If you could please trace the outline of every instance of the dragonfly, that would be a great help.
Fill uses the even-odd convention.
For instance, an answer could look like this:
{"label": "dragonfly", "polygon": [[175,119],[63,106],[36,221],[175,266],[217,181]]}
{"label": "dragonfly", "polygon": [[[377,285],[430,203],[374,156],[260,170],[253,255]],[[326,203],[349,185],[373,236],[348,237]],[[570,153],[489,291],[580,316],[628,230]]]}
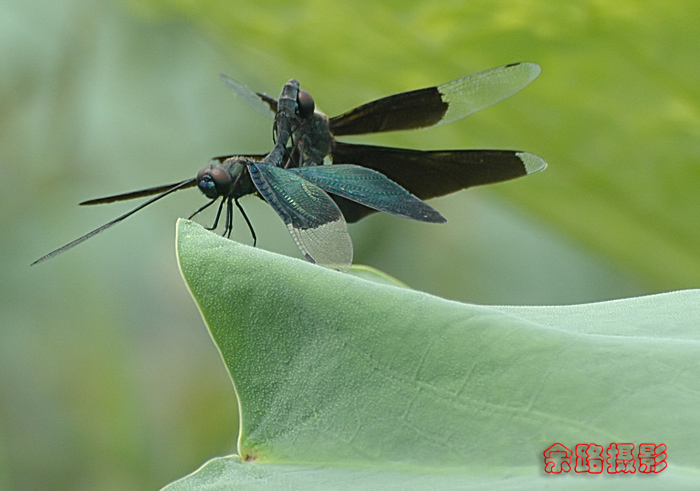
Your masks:
{"label": "dragonfly", "polygon": [[[529,84],[540,72],[539,66],[528,62],[504,66],[438,86],[394,95],[366,104],[335,118],[329,118],[315,108],[314,99],[293,80],[287,83],[278,100],[253,90],[223,75],[222,79],[237,95],[254,108],[275,120],[273,132],[277,143],[267,156],[218,156],[194,178],[172,184],[86,201],[84,206],[157,195],[133,210],[41,258],[33,264],[49,259],[101,232],[157,200],[178,190],[196,185],[211,201],[195,212],[190,219],[222,197],[212,229],[217,227],[224,203],[228,203],[224,235],[230,235],[232,227],[232,203],[240,210],[256,243],[255,231],[237,199],[248,194],[256,194],[266,200],[283,220],[304,256],[311,261],[334,269],[347,270],[352,261],[352,245],[347,230],[347,222],[354,222],[375,211],[382,211],[428,222],[442,223],[446,219],[422,200],[475,185],[502,181],[541,170],[547,166],[542,159],[526,152],[503,150],[469,150],[421,151],[337,142],[333,136],[420,128],[455,121],[508,97]],[[333,166],[320,165],[328,154],[333,161]],[[433,178],[439,181],[431,184],[425,180]],[[290,150],[286,143],[291,139],[293,143]]]}
{"label": "dragonfly", "polygon": [[233,204],[239,209],[249,228],[255,245],[257,240],[253,227],[238,200],[245,195],[255,194],[267,201],[283,220],[298,247],[308,260],[326,267],[343,271],[348,270],[352,262],[353,249],[346,222],[339,208],[327,193],[358,202],[377,210],[426,222],[443,223],[446,219],[430,206],[378,172],[371,169],[351,164],[321,167],[282,168],[289,163],[287,148],[293,129],[305,116],[297,98],[299,91],[299,81],[291,80],[284,87],[278,101],[274,129],[276,141],[270,153],[266,155],[216,157],[194,177],[175,183],[84,201],[80,205],[95,205],[156,195],[128,212],[38,259],[32,265],[51,259],[124,220],[145,207],[181,189],[197,186],[210,201],[194,212],[190,219],[222,198],[211,230],[217,228],[224,204],[227,204],[224,235],[230,236],[233,226]]}
{"label": "dragonfly", "polygon": [[[468,76],[440,85],[396,94],[372,101],[331,118],[315,108],[314,100],[308,92],[300,90],[297,99],[297,117],[291,129],[294,146],[284,166],[321,166],[327,157],[333,165],[354,164],[377,171],[422,200],[443,196],[469,187],[500,182],[531,174],[545,169],[548,164],[539,156],[519,150],[488,150],[472,149],[424,151],[373,145],[353,144],[337,140],[336,136],[344,136],[426,128],[454,122],[495,104],[513,95],[527,86],[542,72],[536,63],[521,62],[508,64]],[[264,93],[257,92],[223,74],[219,76],[233,93],[262,115],[274,119],[278,117],[277,101]],[[348,223],[354,223],[377,210],[341,196],[332,196]]]}

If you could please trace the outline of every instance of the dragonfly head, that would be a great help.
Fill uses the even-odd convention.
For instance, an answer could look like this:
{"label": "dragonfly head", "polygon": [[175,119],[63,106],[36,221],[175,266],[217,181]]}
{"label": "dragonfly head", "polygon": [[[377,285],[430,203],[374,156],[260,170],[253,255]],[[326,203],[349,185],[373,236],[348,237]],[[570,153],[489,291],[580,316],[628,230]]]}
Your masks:
{"label": "dragonfly head", "polygon": [[200,170],[196,176],[197,186],[204,195],[211,199],[216,199],[222,196],[227,196],[232,193],[233,181],[232,174],[222,166],[216,166],[208,165]]}
{"label": "dragonfly head", "polygon": [[315,109],[315,105],[314,100],[310,93],[304,90],[300,89],[297,94],[297,115],[303,119],[309,119],[314,113]]}

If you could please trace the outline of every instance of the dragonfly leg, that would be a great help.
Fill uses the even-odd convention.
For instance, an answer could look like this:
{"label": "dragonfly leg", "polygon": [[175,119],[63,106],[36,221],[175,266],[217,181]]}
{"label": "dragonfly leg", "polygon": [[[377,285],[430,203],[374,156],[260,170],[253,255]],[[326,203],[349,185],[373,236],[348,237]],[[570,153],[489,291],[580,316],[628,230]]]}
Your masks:
{"label": "dragonfly leg", "polygon": [[227,206],[226,213],[226,223],[224,232],[222,235],[230,238],[232,232],[233,226],[233,213],[232,202],[233,198],[231,197],[226,199]]}
{"label": "dragonfly leg", "polygon": [[297,167],[303,167],[303,151],[301,148],[301,142],[300,144],[295,145],[291,148],[291,152],[288,150],[289,158],[284,168]]}
{"label": "dragonfly leg", "polygon": [[[217,211],[213,225],[210,227],[204,227],[208,230],[214,230],[217,228],[223,204],[223,199]],[[209,204],[204,207],[200,208],[195,214],[198,213],[211,204],[213,204],[216,200],[217,199],[213,199]]]}
{"label": "dragonfly leg", "polygon": [[215,198],[198,209],[191,215],[187,218],[191,220],[194,216],[195,216],[213,204],[216,200]]}
{"label": "dragonfly leg", "polygon": [[249,229],[254,242],[252,247],[255,247],[257,243],[257,238],[251,223],[239,202],[237,198],[234,201],[236,205],[244,219]]}

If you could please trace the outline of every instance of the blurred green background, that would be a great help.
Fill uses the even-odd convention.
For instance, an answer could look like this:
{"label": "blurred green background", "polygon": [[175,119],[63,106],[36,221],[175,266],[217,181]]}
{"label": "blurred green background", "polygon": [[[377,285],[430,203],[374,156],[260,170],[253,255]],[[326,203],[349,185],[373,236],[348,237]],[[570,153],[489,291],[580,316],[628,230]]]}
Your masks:
{"label": "blurred green background", "polygon": [[[0,489],[155,489],[191,471],[212,456],[234,452],[237,423],[236,405],[228,376],[178,272],[173,243],[175,218],[188,215],[205,201],[195,189],[176,194],[62,256],[30,269],[28,263],[129,209],[130,204],[80,209],[78,201],[192,177],[215,154],[265,152],[271,147],[271,124],[233,96],[216,77],[221,72],[275,97],[287,79],[297,78],[330,116],[380,96],[444,82],[510,62],[529,61],[542,65],[542,76],[516,96],[460,122],[428,130],[352,140],[416,148],[515,148],[541,155],[550,165],[545,172],[499,185],[467,191],[430,201],[449,221],[441,227],[378,215],[351,227],[357,261],[382,269],[417,289],[463,301],[497,304],[564,304],[604,300],[697,286],[700,281],[700,199],[696,190],[700,177],[700,65],[697,61],[700,6],[697,2],[496,1],[275,1],[225,2],[72,0],[21,2],[0,0],[0,246],[2,266],[0,321]],[[264,203],[251,197],[242,201],[258,233],[260,247],[299,257],[284,225]],[[246,229],[238,218],[235,239],[250,243]]]}

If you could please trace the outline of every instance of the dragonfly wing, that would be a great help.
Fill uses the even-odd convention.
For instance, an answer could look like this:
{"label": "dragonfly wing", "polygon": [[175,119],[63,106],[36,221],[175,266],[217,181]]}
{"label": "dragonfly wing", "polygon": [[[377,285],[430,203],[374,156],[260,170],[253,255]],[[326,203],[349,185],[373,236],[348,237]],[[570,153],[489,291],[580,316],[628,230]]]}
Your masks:
{"label": "dragonfly wing", "polygon": [[346,222],[341,212],[335,203],[321,188],[289,171],[275,166],[251,161],[248,166],[253,181],[259,192],[285,223],[297,246],[308,260],[326,267],[343,271],[347,271],[352,263],[353,249]]}
{"label": "dragonfly wing", "polygon": [[[331,156],[334,164],[354,164],[377,171],[401,186],[421,200],[442,196],[473,186],[499,182],[527,175],[544,169],[547,165],[541,158],[530,153],[510,150],[457,150],[423,151],[368,145],[357,145],[335,141]],[[352,223],[375,211],[364,206],[341,199],[335,199],[348,222]]]}
{"label": "dragonfly wing", "polygon": [[[92,205],[109,203],[134,199],[159,194],[181,184],[179,181],[178,183],[168,184],[125,193],[87,200],[78,204],[82,205]],[[223,164],[226,160],[233,159],[244,159],[261,160],[267,155],[228,155],[215,157],[210,160],[210,164],[217,161],[219,165]],[[178,189],[182,189],[197,186],[197,179],[193,179],[185,185]]]}
{"label": "dragonfly wing", "polygon": [[315,184],[324,190],[335,195],[340,196],[373,209],[404,217],[427,222],[442,223],[446,221],[442,215],[429,205],[410,193],[405,189],[377,171],[356,165],[323,165],[289,169],[290,172],[294,173]]}
{"label": "dragonfly wing", "polygon": [[81,202],[80,205],[92,205],[109,203],[134,199],[163,193],[175,187],[182,189],[191,187],[195,187],[197,183],[195,179],[189,179],[183,186],[183,182],[168,184],[120,194],[97,198]]}
{"label": "dragonfly wing", "polygon": [[514,63],[471,75],[442,85],[396,94],[367,103],[348,112],[330,119],[330,130],[335,136],[382,132],[423,128],[453,122],[492,105],[518,92],[535,79],[541,72],[539,65],[532,63]]}
{"label": "dragonfly wing", "polygon": [[[186,183],[181,186],[182,182],[163,185],[143,189],[135,191],[91,199],[79,203],[80,206],[104,204],[135,199],[160,194],[177,186],[179,190],[197,186],[197,179],[188,179]],[[217,163],[221,165],[226,161],[232,159],[244,159],[261,160],[267,155],[227,155],[215,157],[210,160],[210,164]],[[238,189],[246,189],[241,184]]]}
{"label": "dragonfly wing", "polygon": [[256,92],[240,82],[234,80],[223,74],[218,75],[228,88],[232,90],[235,95],[241,99],[252,108],[264,116],[274,120],[277,109],[277,100],[267,94]]}

